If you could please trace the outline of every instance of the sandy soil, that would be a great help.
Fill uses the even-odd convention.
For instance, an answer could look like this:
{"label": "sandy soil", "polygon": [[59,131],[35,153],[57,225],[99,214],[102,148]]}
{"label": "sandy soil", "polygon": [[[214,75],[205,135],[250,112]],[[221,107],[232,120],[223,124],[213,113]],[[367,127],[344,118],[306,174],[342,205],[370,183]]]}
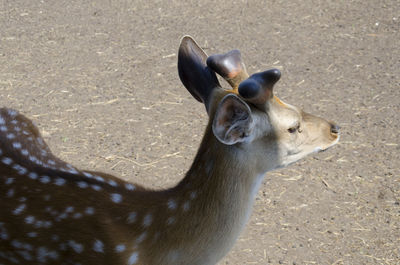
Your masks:
{"label": "sandy soil", "polygon": [[79,1],[53,1],[1,0],[0,8],[0,105],[18,109],[36,122],[55,154],[81,168],[105,171],[156,188],[171,186],[183,177],[191,162],[201,139],[207,117],[203,106],[195,101],[180,83],[176,70],[177,53],[180,37],[191,34],[209,54],[225,52],[235,48],[240,50],[250,73],[275,67],[281,69],[283,75],[275,91],[284,100],[337,122],[342,126],[341,143],[327,152],[310,157],[288,168],[268,174],[259,192],[250,222],[234,248],[219,264],[400,264],[400,78],[400,1],[338,1],[298,0],[244,1],[133,1],[117,0]]}

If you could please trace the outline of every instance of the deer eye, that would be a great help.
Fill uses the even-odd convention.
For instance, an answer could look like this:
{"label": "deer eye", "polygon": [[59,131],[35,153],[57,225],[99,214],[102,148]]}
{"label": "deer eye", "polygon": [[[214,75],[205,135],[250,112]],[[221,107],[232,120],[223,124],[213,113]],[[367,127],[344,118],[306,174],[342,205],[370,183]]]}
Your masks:
{"label": "deer eye", "polygon": [[288,131],[288,132],[292,134],[293,133],[297,132],[298,130],[299,134],[301,132],[300,128],[300,124],[296,124],[295,126],[289,128]]}

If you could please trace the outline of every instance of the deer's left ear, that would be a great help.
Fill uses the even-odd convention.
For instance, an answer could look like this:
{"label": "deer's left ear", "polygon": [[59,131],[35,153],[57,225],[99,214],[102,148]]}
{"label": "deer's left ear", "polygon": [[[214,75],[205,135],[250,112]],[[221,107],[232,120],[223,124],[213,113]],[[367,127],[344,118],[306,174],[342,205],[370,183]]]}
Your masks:
{"label": "deer's left ear", "polygon": [[227,145],[232,145],[241,142],[245,142],[251,138],[251,133],[253,124],[253,120],[251,114],[251,110],[249,106],[242,100],[234,94],[228,94],[222,99],[217,108],[214,118],[212,126],[213,132],[217,139],[221,142]]}

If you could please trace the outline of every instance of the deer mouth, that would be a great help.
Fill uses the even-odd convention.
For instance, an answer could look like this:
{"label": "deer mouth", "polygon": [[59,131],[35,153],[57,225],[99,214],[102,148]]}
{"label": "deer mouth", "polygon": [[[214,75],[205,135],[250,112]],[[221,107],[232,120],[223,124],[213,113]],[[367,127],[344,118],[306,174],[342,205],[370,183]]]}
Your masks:
{"label": "deer mouth", "polygon": [[325,152],[327,150],[331,148],[339,142],[340,137],[340,133],[338,133],[336,138],[332,143],[325,147],[316,147],[314,150],[315,153]]}

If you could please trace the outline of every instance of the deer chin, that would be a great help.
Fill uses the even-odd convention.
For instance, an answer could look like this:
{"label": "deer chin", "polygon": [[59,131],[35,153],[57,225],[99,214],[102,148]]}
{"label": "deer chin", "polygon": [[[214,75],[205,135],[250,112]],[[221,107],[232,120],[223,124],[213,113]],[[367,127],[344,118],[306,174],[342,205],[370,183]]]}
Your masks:
{"label": "deer chin", "polygon": [[317,153],[324,152],[329,149],[331,148],[339,142],[340,138],[340,133],[335,140],[330,144],[322,147],[317,147],[314,149],[314,153]]}
{"label": "deer chin", "polygon": [[282,162],[277,168],[284,168],[289,166],[300,160],[309,154],[305,152],[297,152],[295,153],[290,155],[285,158]]}

